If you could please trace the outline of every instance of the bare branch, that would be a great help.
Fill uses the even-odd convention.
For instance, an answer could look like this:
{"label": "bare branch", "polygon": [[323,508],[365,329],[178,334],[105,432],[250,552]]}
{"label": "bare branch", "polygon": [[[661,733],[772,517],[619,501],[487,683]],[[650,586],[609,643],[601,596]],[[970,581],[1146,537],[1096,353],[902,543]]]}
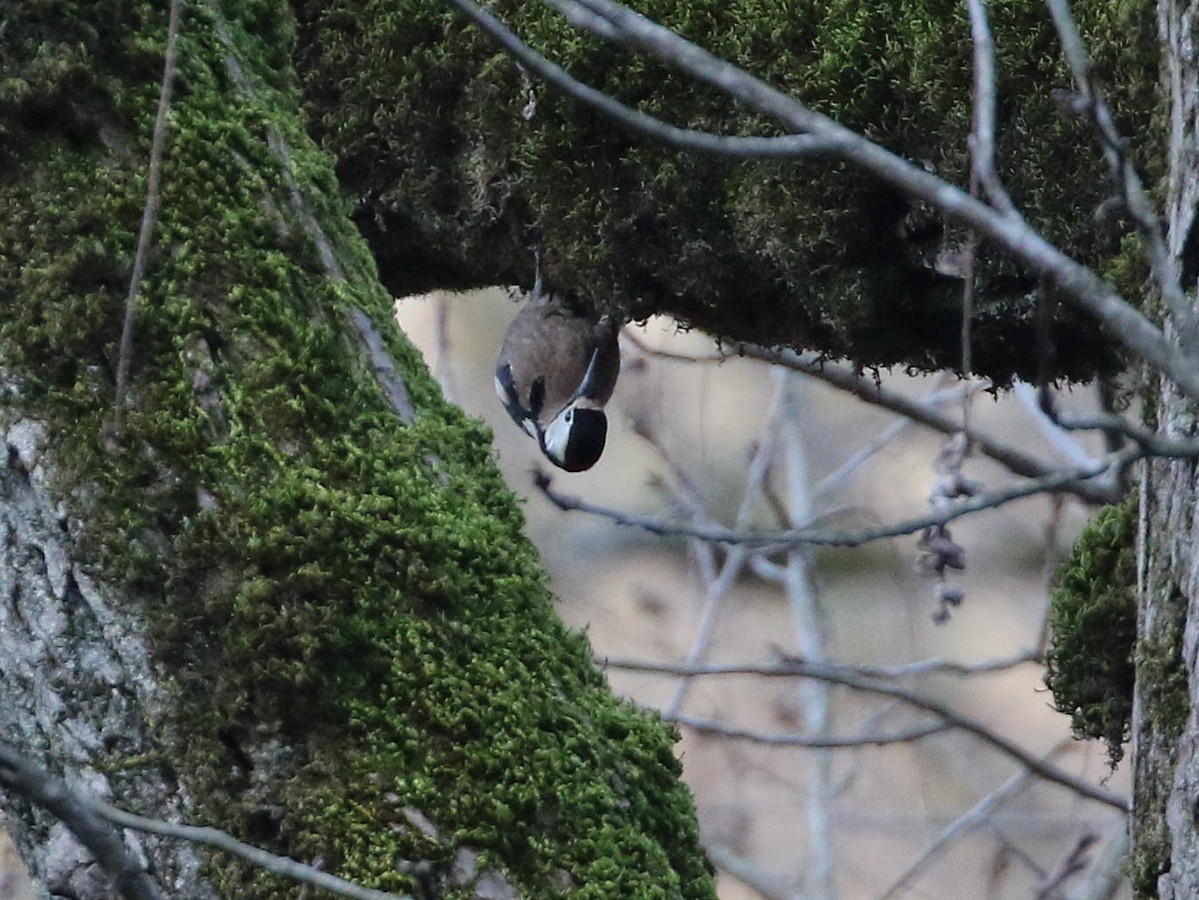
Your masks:
{"label": "bare branch", "polygon": [[[893,422],[868,444],[860,448],[835,470],[822,478],[813,489],[813,496],[820,497],[832,490],[850,477],[866,462],[887,447],[918,423],[906,417],[901,417]],[[933,411],[938,405],[956,400],[967,402],[972,395],[982,387],[981,383],[976,382],[945,389],[937,389],[923,396],[917,402],[922,407]]]}
{"label": "bare branch", "polygon": [[837,749],[914,742],[926,737],[949,730],[951,726],[944,721],[887,734],[866,734],[854,736],[838,737],[785,734],[768,734],[682,714],[677,714],[664,718],[702,734],[733,739],[739,739],[762,745],[798,747],[813,749]]}
{"label": "bare branch", "polygon": [[1047,875],[1045,882],[1037,892],[1035,900],[1050,900],[1061,895],[1061,888],[1066,882],[1087,869],[1091,863],[1088,853],[1099,840],[1098,835],[1093,832],[1086,832],[1080,836],[1069,853],[1061,862],[1055,871]]}
{"label": "bare branch", "polygon": [[125,310],[118,355],[114,406],[115,412],[115,429],[119,434],[124,420],[124,409],[130,372],[135,318],[150,247],[151,237],[159,206],[162,160],[172,93],[178,58],[178,38],[182,9],[182,0],[172,0],[169,13],[167,41],[159,101],[151,145],[147,181],[147,196],[143,211]]}
{"label": "bare branch", "polygon": [[1087,878],[1071,895],[1070,900],[1110,900],[1118,894],[1122,885],[1126,883],[1129,841],[1127,828],[1122,822],[1117,831],[1108,837],[1102,852],[1092,866]]}
{"label": "bare branch", "polygon": [[1081,99],[1080,107],[1097,131],[1112,177],[1128,211],[1136,224],[1157,282],[1179,332],[1184,348],[1193,352],[1199,339],[1199,322],[1182,289],[1178,268],[1167,248],[1158,214],[1145,192],[1140,179],[1126,152],[1125,144],[1116,127],[1110,110],[1096,82],[1094,66],[1071,14],[1068,0],[1046,0]]}
{"label": "bare branch", "polygon": [[720,870],[727,873],[749,887],[766,900],[794,900],[796,894],[789,878],[764,872],[759,867],[724,844],[711,841],[704,841],[704,849],[711,862]]}
{"label": "bare branch", "polygon": [[[635,335],[626,331],[625,336],[646,355],[681,362],[720,364],[738,355],[793,369],[853,395],[863,402],[895,412],[906,419],[947,435],[962,432],[961,423],[933,407],[949,398],[948,391],[919,399],[912,399],[882,386],[879,382],[844,365],[826,360],[816,353],[804,353],[749,344],[737,345],[728,353],[693,356],[651,347]],[[1135,442],[1146,455],[1173,458],[1199,457],[1199,442],[1161,437],[1136,427],[1118,415],[1071,419],[1048,416],[1028,395],[1030,387],[1018,381],[1013,390],[1030,412],[1040,420],[1053,444],[1067,456],[1071,464],[1083,467],[1095,461],[1076,447],[1063,444],[1054,428],[1069,430],[1100,430],[1120,433]],[[974,450],[1002,465],[1015,474],[1033,478],[1043,477],[1056,471],[1051,466],[984,433],[969,429],[966,433]],[[1086,481],[1059,489],[1094,504],[1105,504],[1117,501],[1123,495],[1120,485],[1114,482]],[[969,392],[982,389],[982,385],[970,385],[960,389]]]}
{"label": "bare branch", "polygon": [[[1006,671],[1026,663],[1041,661],[1036,650],[1027,650],[1009,657],[974,663],[964,663],[936,658],[905,664],[886,666],[870,664],[824,664],[840,672],[868,679],[898,679],[914,676],[949,674],[967,676]],[[743,663],[696,665],[684,663],[656,663],[632,658],[612,657],[596,657],[594,661],[598,667],[663,674],[699,676],[742,676],[791,678],[806,677],[794,669],[795,657],[785,664],[774,663],[768,664]]]}
{"label": "bare branch", "polygon": [[[926,848],[880,896],[878,900],[888,900],[902,891],[943,850],[956,839],[985,823],[998,808],[1024,790],[1030,783],[1032,772],[1022,771],[1014,775],[997,789],[982,799],[973,807],[945,828],[935,841]],[[1047,762],[1061,750],[1063,743],[1059,745],[1043,758]]]}
{"label": "bare branch", "polygon": [[1029,649],[1007,657],[992,659],[976,663],[963,663],[935,658],[896,666],[882,666],[867,664],[858,664],[852,667],[864,676],[879,678],[899,678],[935,674],[976,675],[1006,671],[1027,663],[1042,661],[1038,650]]}
{"label": "bare branch", "polygon": [[287,857],[278,856],[242,842],[228,834],[215,828],[171,823],[130,813],[92,798],[83,801],[91,812],[123,827],[213,847],[244,860],[267,872],[353,900],[413,900],[411,896],[394,894],[363,887]]}
{"label": "bare branch", "polygon": [[[805,890],[815,896],[827,897],[835,895],[835,852],[832,837],[832,806],[835,799],[834,754],[829,747],[817,751],[806,773],[805,806],[809,851],[804,873]],[[782,393],[780,454],[786,476],[783,509],[787,526],[793,528],[809,520],[812,512],[802,393],[804,382],[796,373],[776,367],[773,373]],[[820,594],[811,577],[811,555],[806,547],[791,549],[785,556],[782,584],[790,613],[794,643],[800,657],[820,663],[826,662],[829,639],[827,618]],[[799,684],[801,715],[807,733],[815,739],[827,738],[830,731],[832,687],[826,683],[810,680]]]}
{"label": "bare branch", "polygon": [[[957,712],[945,704],[902,687],[863,676],[846,667],[827,664],[817,664],[783,656],[776,666],[776,671],[797,677],[818,679],[859,691],[893,698],[935,715],[954,727],[972,734],[1043,779],[1063,786],[1087,798],[1126,812],[1129,808],[1128,799],[1057,768],[1033,755],[1010,739],[987,726]],[[695,668],[676,664],[606,659],[606,667],[675,676],[700,673]],[[746,666],[736,670],[727,667],[721,674],[761,674],[762,667]],[[705,674],[715,674],[716,667],[707,667]]]}
{"label": "bare branch", "polygon": [[[958,224],[974,229],[1053,282],[1070,302],[1097,318],[1117,341],[1177,384],[1181,391],[1192,399],[1199,399],[1199,368],[1192,356],[1176,347],[1159,328],[1090,269],[1070,258],[1028,225],[1018,214],[1002,214],[964,191],[892,153],[665,28],[611,0],[545,0],[549,4],[604,37],[645,52],[674,65],[800,133],[831,140],[841,146],[837,157],[860,167],[911,196],[929,202]],[[602,20],[603,26],[591,27],[586,24]]]}
{"label": "bare branch", "polygon": [[[882,387],[878,382],[847,367],[822,360],[816,353],[799,354],[791,350],[767,348],[755,345],[741,345],[737,349],[746,356],[797,370],[855,396],[863,402],[890,410],[948,436],[962,431],[961,423],[951,416],[932,409],[926,404]],[[1041,478],[1051,475],[1055,470],[1050,466],[1014,447],[982,433],[971,430],[967,433],[974,448],[1016,474],[1031,478]],[[1075,494],[1092,503],[1109,503],[1118,498],[1109,485],[1102,482],[1089,480],[1063,486],[1060,490]]]}
{"label": "bare branch", "polygon": [[[1115,436],[1126,439],[1137,445],[1145,456],[1174,459],[1199,458],[1199,441],[1157,434],[1137,427],[1130,421],[1119,414],[1108,412],[1072,417],[1060,416],[1052,402],[1047,402],[1045,391],[1041,391],[1041,403],[1037,398],[1038,392],[1022,381],[1014,385],[1014,393],[1057,449],[1073,463],[1085,464],[1090,458],[1083,448],[1064,433],[1074,431],[1102,431],[1109,439]],[[1119,446],[1123,441],[1109,441],[1109,446]]]}
{"label": "bare branch", "polygon": [[[698,665],[708,650],[726,595],[739,576],[748,555],[744,547],[735,547],[730,550],[717,576],[709,578],[705,572],[706,599],[700,623],[687,655],[687,662]],[[745,488],[735,521],[735,528],[743,528],[748,525],[759,495],[767,478],[776,440],[776,420],[782,410],[781,391],[777,385],[767,415],[765,433],[755,449],[748,468]],[[690,679],[683,678],[663,710],[668,716],[680,710],[690,687]]]}
{"label": "bare branch", "polygon": [[776,136],[729,136],[675,126],[621,103],[605,93],[580,82],[538,53],[472,0],[446,0],[491,36],[521,64],[569,96],[595,109],[629,130],[664,142],[681,150],[721,156],[756,159],[779,157],[795,158],[835,154],[839,148],[839,140],[803,134]]}
{"label": "bare branch", "polygon": [[1036,426],[1058,454],[1072,465],[1085,465],[1094,459],[1082,444],[1060,428],[1044,409],[1037,397],[1043,393],[1044,388],[1038,389],[1025,382],[1019,381],[1014,384],[1012,393],[1032,418]]}
{"label": "bare branch", "polygon": [[65,782],[52,776],[5,744],[0,744],[0,783],[24,797],[62,822],[91,854],[103,871],[109,875],[120,895],[128,900],[162,900],[162,896],[137,859],[126,847],[118,832],[102,819],[81,796],[69,789]]}
{"label": "bare branch", "polygon": [[970,140],[972,163],[972,173],[982,187],[990,201],[1003,216],[1016,215],[1016,208],[998,176],[995,163],[995,133],[996,77],[994,42],[987,18],[985,0],[967,0],[974,51],[974,125]]}
{"label": "bare branch", "polygon": [[610,519],[620,525],[633,527],[664,536],[681,536],[730,545],[743,545],[767,554],[785,551],[801,545],[854,547],[893,537],[912,534],[929,527],[940,526],[982,510],[997,508],[1015,500],[1055,491],[1099,476],[1109,471],[1118,473],[1143,456],[1139,451],[1127,450],[1108,456],[1092,465],[1063,470],[997,490],[978,494],[956,505],[888,525],[858,529],[838,529],[813,526],[789,530],[752,532],[720,527],[697,528],[629,514],[622,511],[586,502],[580,498],[561,494],[553,490],[551,477],[539,468],[534,473],[534,484],[555,506],[564,511],[579,511]]}
{"label": "bare branch", "polygon": [[410,897],[365,888],[289,858],[275,855],[244,843],[215,828],[175,824],[130,813],[91,797],[71,791],[62,780],[52,777],[8,746],[0,743],[0,783],[25,797],[60,820],[92,854],[102,869],[112,878],[117,889],[126,900],[162,900],[162,896],[139,862],[127,849],[113,825],[213,847],[243,859],[269,873],[355,900],[414,900]]}
{"label": "bare branch", "polygon": [[1175,459],[1187,459],[1199,457],[1199,442],[1162,436],[1138,428],[1119,414],[1109,413],[1078,417],[1068,417],[1052,414],[1048,417],[1058,426],[1067,431],[1085,431],[1092,430],[1121,435],[1137,445],[1145,456]]}

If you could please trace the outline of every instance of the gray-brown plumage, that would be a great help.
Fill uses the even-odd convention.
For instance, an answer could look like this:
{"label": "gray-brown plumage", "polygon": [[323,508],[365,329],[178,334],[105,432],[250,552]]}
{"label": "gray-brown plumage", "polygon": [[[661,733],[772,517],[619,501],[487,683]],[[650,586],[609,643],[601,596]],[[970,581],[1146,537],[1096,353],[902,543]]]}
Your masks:
{"label": "gray-brown plumage", "polygon": [[545,455],[556,465],[573,472],[592,467],[601,455],[606,437],[606,418],[602,409],[612,394],[619,372],[618,327],[609,322],[598,322],[557,295],[544,291],[538,282],[529,300],[510,325],[505,335],[495,374],[496,391],[514,421],[537,440]]}

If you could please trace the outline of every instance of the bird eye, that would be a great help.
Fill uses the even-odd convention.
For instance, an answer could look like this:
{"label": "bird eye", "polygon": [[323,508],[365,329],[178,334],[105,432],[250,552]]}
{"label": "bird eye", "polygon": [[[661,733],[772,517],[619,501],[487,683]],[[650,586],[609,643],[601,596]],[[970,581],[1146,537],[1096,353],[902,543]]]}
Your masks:
{"label": "bird eye", "polygon": [[568,410],[565,415],[565,421],[569,424],[573,419],[573,410]]}

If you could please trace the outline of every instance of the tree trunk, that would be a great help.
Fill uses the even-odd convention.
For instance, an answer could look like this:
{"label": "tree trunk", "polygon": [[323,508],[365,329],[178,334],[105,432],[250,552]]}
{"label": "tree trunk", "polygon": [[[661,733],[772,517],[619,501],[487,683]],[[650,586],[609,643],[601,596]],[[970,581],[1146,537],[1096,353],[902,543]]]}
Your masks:
{"label": "tree trunk", "polygon": [[[339,194],[331,162],[306,136],[291,64],[295,27],[287,4],[262,2],[227,20],[217,3],[186,3],[158,214],[136,319],[128,405],[114,416],[118,342],[146,189],[144,179],[167,28],[164,3],[25,0],[0,3],[0,360],[7,463],[0,476],[0,737],[78,787],[141,813],[208,824],[379,889],[447,896],[711,897],[714,889],[667,729],[613,697],[590,661],[587,641],[558,622],[516,504],[493,465],[487,430],[446,403],[392,320],[392,303]],[[168,897],[295,897],[295,887],[182,843],[125,834]],[[112,893],[65,830],[14,795],[0,798],[35,877],[51,893],[87,900]]]}
{"label": "tree trunk", "polygon": [[[1143,483],[1140,600],[1138,622],[1137,673],[1133,720],[1135,790],[1134,795],[1132,876],[1138,897],[1191,898],[1199,895],[1199,723],[1195,712],[1199,705],[1199,569],[1196,565],[1196,499],[1199,494],[1199,473],[1193,460],[1161,461],[1149,464]],[[1170,108],[1169,181],[1167,203],[1169,247],[1182,272],[1184,289],[1194,291],[1196,280],[1195,256],[1196,212],[1199,207],[1199,162],[1195,154],[1199,108],[1199,62],[1195,54],[1195,4],[1180,0],[1159,0],[1158,7]],[[1193,438],[1197,434],[1195,405],[1166,385],[1160,394],[1159,425],[1165,433]]]}

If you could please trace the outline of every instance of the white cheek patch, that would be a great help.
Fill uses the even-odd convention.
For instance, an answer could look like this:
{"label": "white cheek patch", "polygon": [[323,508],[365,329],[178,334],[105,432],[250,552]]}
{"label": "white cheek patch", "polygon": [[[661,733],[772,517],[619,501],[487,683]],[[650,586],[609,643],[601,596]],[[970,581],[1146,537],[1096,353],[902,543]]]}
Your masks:
{"label": "white cheek patch", "polygon": [[545,452],[552,458],[559,462],[563,460],[570,433],[570,427],[567,423],[563,414],[559,414],[545,429],[542,445]]}

